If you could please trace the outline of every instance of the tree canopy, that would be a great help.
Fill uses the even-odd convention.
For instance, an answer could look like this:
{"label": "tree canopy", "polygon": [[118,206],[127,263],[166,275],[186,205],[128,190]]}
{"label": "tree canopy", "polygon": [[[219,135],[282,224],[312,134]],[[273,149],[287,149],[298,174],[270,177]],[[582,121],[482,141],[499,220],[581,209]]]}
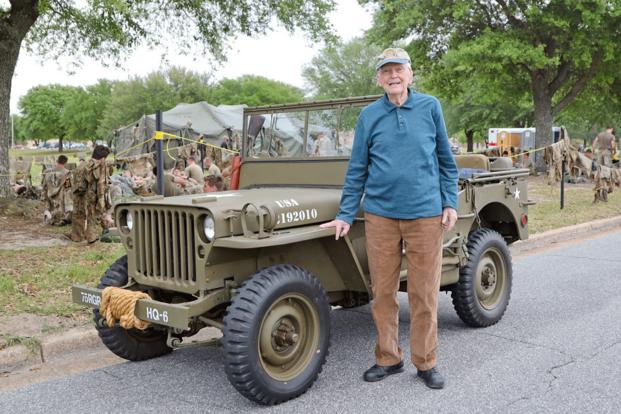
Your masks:
{"label": "tree canopy", "polygon": [[110,100],[111,95],[112,83],[106,80],[101,80],[97,83],[83,88],[79,88],[70,96],[66,103],[61,119],[66,131],[68,137],[72,140],[77,141],[90,140],[94,142],[99,139],[103,139],[105,135],[98,134],[98,129],[101,123],[104,112]]}
{"label": "tree canopy", "polygon": [[225,104],[244,104],[252,106],[297,102],[304,98],[301,90],[285,83],[258,76],[245,76],[235,79],[226,79],[214,84],[209,75],[193,72],[177,66],[168,69],[153,72],[143,77],[136,76],[126,81],[110,81],[104,79],[93,85],[82,87],[74,87],[58,85],[33,87],[20,101],[20,108],[23,113],[19,130],[29,138],[37,140],[56,138],[66,138],[75,141],[108,139],[115,129],[130,124],[145,114],[153,114],[157,109],[167,110],[181,103],[191,103],[206,101],[214,105]]}
{"label": "tree canopy", "polygon": [[62,142],[67,133],[65,123],[65,119],[69,118],[66,112],[66,107],[68,102],[76,97],[81,92],[81,88],[59,85],[52,85],[48,86],[40,86],[30,89],[27,94],[22,97],[18,103],[23,115],[21,126],[26,134],[35,139],[42,140],[53,138],[59,138],[59,146],[62,150]]}
{"label": "tree canopy", "polygon": [[327,99],[343,97],[373,95],[383,92],[377,85],[375,79],[376,73],[375,69],[376,59],[383,49],[378,46],[370,44],[360,37],[345,43],[340,42],[329,45],[322,49],[317,56],[312,59],[311,63],[304,68],[302,74],[309,87],[310,92],[315,99]]}
{"label": "tree canopy", "polygon": [[192,103],[203,100],[208,100],[211,88],[210,84],[211,78],[208,74],[202,74],[177,67],[153,72],[144,77],[135,76],[126,81],[117,81],[112,83],[110,97],[101,116],[100,122],[97,127],[96,134],[100,139],[107,137],[114,130],[136,120],[145,114],[151,114],[160,109],[166,110],[175,106],[179,103]]}
{"label": "tree canopy", "polygon": [[217,83],[210,95],[210,103],[217,105],[224,104],[246,104],[250,106],[290,103],[298,102],[302,100],[304,96],[302,91],[298,88],[279,81],[269,79],[261,76],[246,75],[235,79],[224,79]]}

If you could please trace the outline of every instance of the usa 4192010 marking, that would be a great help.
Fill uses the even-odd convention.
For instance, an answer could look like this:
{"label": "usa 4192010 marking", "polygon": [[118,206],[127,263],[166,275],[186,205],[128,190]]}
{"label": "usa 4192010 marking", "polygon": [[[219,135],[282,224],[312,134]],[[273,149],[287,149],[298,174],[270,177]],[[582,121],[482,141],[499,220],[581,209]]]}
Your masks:
{"label": "usa 4192010 marking", "polygon": [[306,209],[287,212],[278,213],[277,224],[291,223],[303,221],[310,219],[316,219],[318,216],[318,212],[316,208]]}

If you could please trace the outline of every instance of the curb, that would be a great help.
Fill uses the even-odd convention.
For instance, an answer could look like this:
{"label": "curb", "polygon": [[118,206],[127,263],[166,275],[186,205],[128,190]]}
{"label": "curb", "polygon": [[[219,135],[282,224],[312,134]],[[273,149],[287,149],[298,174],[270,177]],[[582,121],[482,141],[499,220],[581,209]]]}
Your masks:
{"label": "curb", "polygon": [[516,242],[510,246],[511,253],[517,255],[531,252],[544,247],[549,247],[550,244],[560,243],[573,240],[578,237],[596,232],[607,231],[616,228],[621,229],[621,216],[617,216],[611,218],[601,219],[548,231],[531,236],[526,240]]}
{"label": "curb", "polygon": [[39,347],[29,348],[23,345],[19,345],[8,347],[0,351],[0,373],[13,371],[20,368],[27,366],[44,363],[50,359],[68,354],[77,350],[103,346],[95,329],[90,328],[74,328],[59,334],[53,335],[43,339]]}
{"label": "curb", "polygon": [[[42,363],[49,359],[68,354],[74,351],[96,347],[103,347],[96,330],[92,327],[72,329],[63,333],[45,338],[41,344],[40,348],[32,350],[23,345],[11,346],[0,351],[0,373],[7,372],[26,366]],[[528,240],[519,241],[511,245],[510,250],[513,255],[519,255],[535,251],[553,244],[572,240],[579,236],[596,232],[611,230],[615,228],[621,229],[621,216],[598,220],[548,231],[531,236]]]}

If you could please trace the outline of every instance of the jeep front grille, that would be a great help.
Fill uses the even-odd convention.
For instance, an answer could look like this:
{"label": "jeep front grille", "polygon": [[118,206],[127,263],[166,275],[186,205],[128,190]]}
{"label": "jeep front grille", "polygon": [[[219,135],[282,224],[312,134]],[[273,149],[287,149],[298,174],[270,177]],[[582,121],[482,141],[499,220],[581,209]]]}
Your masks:
{"label": "jeep front grille", "polygon": [[197,258],[195,254],[196,248],[196,218],[190,213],[183,211],[173,211],[155,208],[137,210],[134,216],[136,232],[135,236],[136,250],[136,271],[143,277],[178,283],[188,286],[196,283]]}

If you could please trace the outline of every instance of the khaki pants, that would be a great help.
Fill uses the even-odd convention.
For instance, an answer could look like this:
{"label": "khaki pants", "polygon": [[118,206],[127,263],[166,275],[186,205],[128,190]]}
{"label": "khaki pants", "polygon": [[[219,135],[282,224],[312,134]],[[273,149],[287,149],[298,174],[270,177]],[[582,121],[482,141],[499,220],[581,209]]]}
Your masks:
{"label": "khaki pants", "polygon": [[420,370],[428,370],[436,365],[437,332],[437,309],[441,272],[442,245],[443,233],[441,222],[441,216],[411,220],[396,220],[365,213],[365,223],[366,243],[373,294],[372,312],[377,331],[377,339],[375,351],[376,363],[381,366],[395,365],[404,358],[398,340],[398,321],[399,305],[397,295],[402,256],[402,239],[404,242],[408,266],[407,282],[410,313],[410,331],[411,361]]}

